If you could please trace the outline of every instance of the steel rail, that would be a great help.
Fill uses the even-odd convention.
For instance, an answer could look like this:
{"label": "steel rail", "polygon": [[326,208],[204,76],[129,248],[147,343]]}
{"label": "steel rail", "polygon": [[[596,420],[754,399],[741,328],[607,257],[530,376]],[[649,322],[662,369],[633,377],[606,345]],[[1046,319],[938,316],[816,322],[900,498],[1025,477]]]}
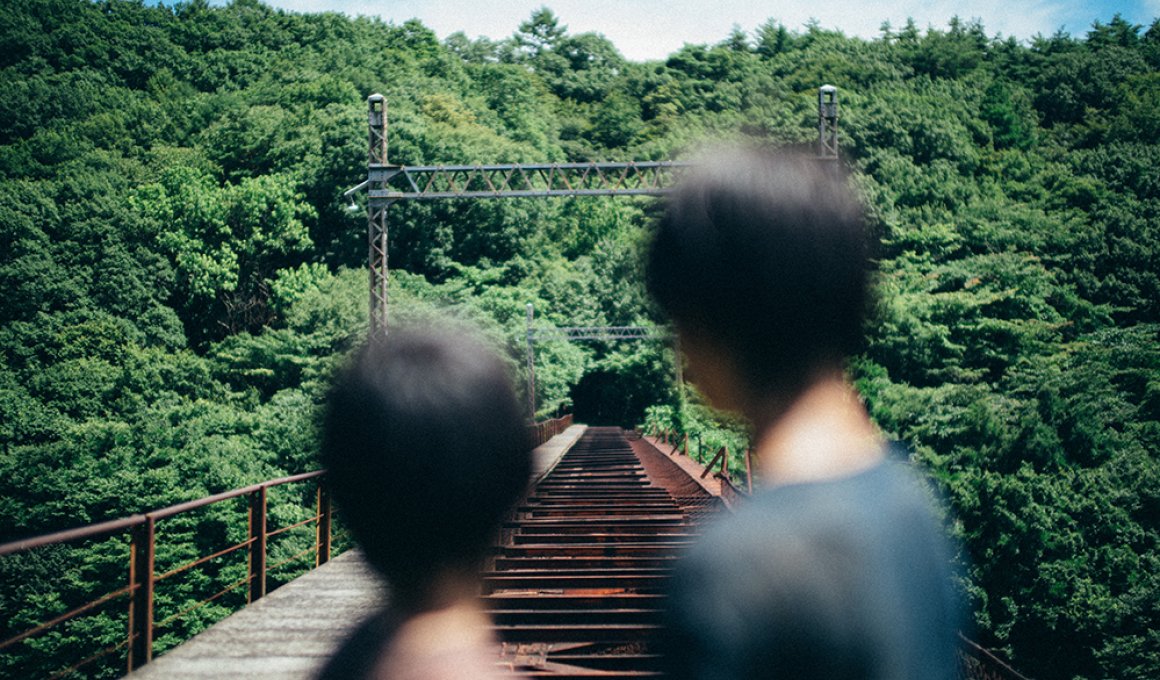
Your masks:
{"label": "steel rail", "polygon": [[284,566],[298,560],[312,552],[313,552],[314,548],[307,548],[279,562],[267,566],[267,571],[271,571],[279,567]]}
{"label": "steel rail", "polygon": [[281,486],[286,484],[318,478],[325,474],[324,469],[311,472],[298,474],[254,484],[245,487],[182,503],[155,511],[147,514],[158,520],[167,518],[186,511],[203,507],[225,500],[242,496],[259,491],[263,487]]}
{"label": "steel rail", "polygon": [[50,680],[65,677],[76,672],[85,666],[123,648],[128,646],[132,641],[127,639],[103,649],[76,663],[50,676]]}
{"label": "steel rail", "polygon": [[321,515],[313,515],[299,522],[285,526],[275,530],[267,532],[267,538],[271,538],[288,532],[294,529],[308,525],[321,519]]}
{"label": "steel rail", "polygon": [[234,582],[218,592],[180,611],[173,614],[159,622],[155,622],[153,626],[155,630],[166,626],[174,621],[215,601],[230,592],[246,584],[250,581],[250,577],[249,576]]}
{"label": "steel rail", "polygon": [[[130,570],[130,583],[1,642],[0,650],[7,649],[121,598],[129,596],[132,610],[141,612],[140,622],[130,615],[128,632],[125,639],[90,656],[60,672],[65,675],[123,648],[129,647],[130,669],[150,660],[153,632],[249,583],[252,600],[256,580],[264,581],[265,573],[300,560],[313,552],[318,554],[318,565],[329,560],[331,517],[329,491],[319,484],[316,512],[308,517],[283,527],[267,530],[266,491],[273,487],[319,479],[326,473],[320,470],[273,479],[144,513],[91,525],[10,542],[0,546],[0,556],[11,555],[51,545],[90,539],[111,539],[121,532],[133,529],[134,539],[130,543],[130,564],[141,568]],[[152,565],[157,537],[154,527],[157,521],[222,502],[249,495],[250,538],[162,573],[155,573]],[[248,575],[216,593],[154,623],[155,605],[152,595],[154,586],[160,582],[245,548],[251,548],[251,561]],[[313,523],[318,527],[313,545],[273,564],[266,564],[264,554],[259,557],[252,553],[266,550],[266,541]],[[572,425],[571,415],[530,424],[528,430],[537,446]],[[144,605],[137,602],[143,595]],[[138,544],[138,534],[144,542]],[[260,567],[262,574],[254,573]]]}
{"label": "steel rail", "polygon": [[101,606],[120,597],[131,594],[138,586],[130,585],[121,588],[54,618],[16,636],[0,642],[0,651],[47,630],[78,616]]}

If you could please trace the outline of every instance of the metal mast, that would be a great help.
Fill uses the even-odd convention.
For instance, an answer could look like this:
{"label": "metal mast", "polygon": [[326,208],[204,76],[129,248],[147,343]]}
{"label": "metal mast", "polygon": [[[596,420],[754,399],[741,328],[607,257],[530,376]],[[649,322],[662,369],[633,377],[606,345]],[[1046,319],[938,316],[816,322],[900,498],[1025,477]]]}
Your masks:
{"label": "metal mast", "polygon": [[368,234],[370,298],[370,324],[372,333],[387,334],[388,287],[388,210],[393,199],[374,195],[374,190],[386,186],[382,178],[384,169],[388,168],[387,105],[384,95],[374,94],[368,97],[368,176],[366,184],[369,193],[367,210],[368,220]]}
{"label": "metal mast", "polygon": [[838,135],[838,107],[837,88],[832,85],[822,85],[818,91],[818,130],[819,134],[818,151],[818,158],[826,160],[837,160],[839,156]]}
{"label": "metal mast", "polygon": [[533,328],[534,312],[534,305],[531,303],[526,303],[527,322],[526,345],[527,375],[527,389],[529,404],[529,417],[534,421],[536,410],[535,382],[534,363],[534,332]]}

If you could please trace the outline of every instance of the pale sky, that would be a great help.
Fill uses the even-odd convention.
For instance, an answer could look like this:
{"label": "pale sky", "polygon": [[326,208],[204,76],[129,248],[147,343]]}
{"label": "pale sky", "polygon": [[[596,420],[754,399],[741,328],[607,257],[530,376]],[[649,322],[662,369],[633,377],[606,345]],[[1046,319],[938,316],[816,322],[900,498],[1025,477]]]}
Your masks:
{"label": "pale sky", "polygon": [[798,31],[813,17],[824,27],[867,38],[878,36],[883,21],[889,20],[895,28],[903,26],[909,16],[921,27],[945,28],[951,16],[981,19],[988,35],[1000,34],[1025,40],[1037,34],[1051,35],[1060,29],[1082,37],[1096,19],[1106,23],[1117,11],[1130,21],[1147,27],[1160,13],[1160,0],[878,0],[870,2],[853,0],[783,0],[779,2],[768,0],[505,0],[501,2],[450,0],[263,0],[274,7],[301,12],[337,11],[350,15],[373,15],[396,24],[417,17],[441,38],[459,30],[471,37],[485,36],[494,39],[508,38],[540,5],[551,8],[570,33],[594,32],[604,34],[629,60],[662,59],[686,43],[715,43],[727,38],[735,24],[750,34],[770,17]]}

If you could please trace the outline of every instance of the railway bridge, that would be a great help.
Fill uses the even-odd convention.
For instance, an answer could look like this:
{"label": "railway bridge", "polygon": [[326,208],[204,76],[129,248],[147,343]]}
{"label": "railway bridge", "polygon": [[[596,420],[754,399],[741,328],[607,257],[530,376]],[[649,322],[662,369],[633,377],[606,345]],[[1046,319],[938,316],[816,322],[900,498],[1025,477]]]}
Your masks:
{"label": "railway bridge", "polygon": [[[127,629],[112,646],[96,643],[48,672],[20,672],[19,663],[3,667],[24,677],[105,677],[120,668],[135,680],[203,680],[211,678],[311,678],[348,633],[391,597],[354,548],[331,558],[331,514],[323,476],[309,473],[82,529],[0,546],[0,557],[129,531],[129,584],[0,642],[0,655],[14,655],[105,607],[128,608]],[[722,451],[711,457],[689,449],[689,439],[665,431],[648,436],[614,427],[585,427],[565,418],[534,425],[538,441],[529,491],[504,524],[482,578],[481,597],[500,643],[495,651],[496,664],[516,678],[660,677],[655,642],[664,608],[666,581],[683,548],[695,540],[704,522],[745,502],[746,494],[727,476]],[[220,592],[159,622],[155,616],[158,594],[170,580],[189,570],[203,569],[234,551],[246,553],[247,574],[227,590],[246,590],[250,604],[155,659],[152,650],[158,631],[171,621],[223,596]],[[217,503],[246,499],[250,539],[173,568],[158,569],[155,562],[158,522]],[[278,535],[312,525],[315,568],[267,593],[270,545]],[[266,509],[272,489],[299,483],[317,484],[317,512],[285,527],[273,528]],[[960,655],[964,680],[1018,680],[1023,677],[982,648],[963,637]]]}
{"label": "railway bridge", "polygon": [[[724,506],[720,496],[721,478],[698,476],[661,451],[664,442],[615,428],[574,426],[565,429],[536,450],[535,483],[504,525],[482,579],[481,596],[499,640],[495,662],[516,677],[584,678],[601,677],[657,677],[659,673],[652,643],[663,607],[665,583],[680,550],[696,537],[700,523]],[[389,597],[354,549],[294,581],[133,673],[132,679],[172,679],[234,676],[310,677],[349,631]]]}

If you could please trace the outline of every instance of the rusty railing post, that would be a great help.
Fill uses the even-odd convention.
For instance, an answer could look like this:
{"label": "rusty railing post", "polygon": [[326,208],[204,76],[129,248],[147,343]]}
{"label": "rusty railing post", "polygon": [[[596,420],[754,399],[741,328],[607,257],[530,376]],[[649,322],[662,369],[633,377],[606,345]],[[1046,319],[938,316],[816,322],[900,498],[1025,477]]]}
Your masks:
{"label": "rusty railing post", "polygon": [[329,490],[325,483],[320,481],[318,485],[317,494],[318,517],[316,549],[316,568],[329,561],[331,552],[332,509]]}
{"label": "rusty railing post", "polygon": [[710,474],[713,468],[717,463],[719,458],[722,462],[722,469],[724,469],[725,463],[725,458],[727,455],[727,447],[723,445],[716,453],[710,461],[705,467],[700,476],[701,480]]}
{"label": "rusty railing post", "polygon": [[684,454],[687,458],[689,454],[689,438],[687,432],[683,436],[683,456]]}
{"label": "rusty railing post", "polygon": [[753,492],[752,476],[751,453],[751,448],[747,447],[745,451],[745,461],[746,479],[748,492],[751,496]]}
{"label": "rusty railing post", "polygon": [[248,602],[252,603],[266,594],[266,560],[267,526],[266,517],[267,495],[267,488],[264,484],[250,494],[250,510],[249,517],[250,539],[249,562],[249,597]]}
{"label": "rusty railing post", "polygon": [[154,584],[155,540],[155,521],[153,515],[146,515],[145,522],[133,528],[130,546],[130,568],[129,577],[131,589],[129,606],[127,667],[129,672],[149,662],[152,656]]}

